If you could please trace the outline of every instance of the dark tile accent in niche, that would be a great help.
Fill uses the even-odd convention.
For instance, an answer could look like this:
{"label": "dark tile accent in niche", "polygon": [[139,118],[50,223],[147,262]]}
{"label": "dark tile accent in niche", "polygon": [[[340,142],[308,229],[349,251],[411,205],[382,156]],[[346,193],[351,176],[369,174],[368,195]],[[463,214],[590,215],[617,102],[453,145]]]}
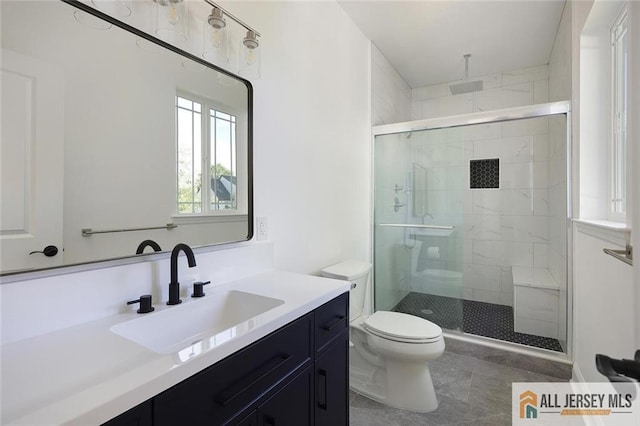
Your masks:
{"label": "dark tile accent in niche", "polygon": [[470,160],[470,189],[495,189],[499,188],[499,159],[482,159],[480,160]]}

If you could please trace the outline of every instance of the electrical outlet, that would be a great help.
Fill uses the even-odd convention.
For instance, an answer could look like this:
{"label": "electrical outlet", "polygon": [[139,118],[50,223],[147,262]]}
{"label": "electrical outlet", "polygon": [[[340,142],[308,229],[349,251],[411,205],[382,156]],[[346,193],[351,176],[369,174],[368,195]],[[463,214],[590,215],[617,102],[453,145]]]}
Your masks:
{"label": "electrical outlet", "polygon": [[257,217],[256,220],[256,239],[259,240],[267,240],[268,236],[268,222],[266,217]]}

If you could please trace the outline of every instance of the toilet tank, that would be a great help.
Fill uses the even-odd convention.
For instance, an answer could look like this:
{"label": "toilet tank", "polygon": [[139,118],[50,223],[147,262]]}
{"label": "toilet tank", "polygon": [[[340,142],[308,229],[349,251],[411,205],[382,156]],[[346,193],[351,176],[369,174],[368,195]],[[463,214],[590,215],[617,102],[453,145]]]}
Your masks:
{"label": "toilet tank", "polygon": [[350,309],[349,317],[350,321],[356,318],[362,314],[364,308],[366,291],[368,285],[369,275],[372,266],[370,263],[358,260],[349,260],[327,267],[321,271],[322,276],[329,278],[344,280],[351,282],[350,299]]}

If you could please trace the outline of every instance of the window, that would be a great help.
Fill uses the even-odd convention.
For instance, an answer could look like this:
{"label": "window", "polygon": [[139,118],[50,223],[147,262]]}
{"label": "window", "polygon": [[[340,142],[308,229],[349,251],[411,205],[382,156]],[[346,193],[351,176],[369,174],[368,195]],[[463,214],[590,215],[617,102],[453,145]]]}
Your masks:
{"label": "window", "polygon": [[627,165],[627,119],[628,67],[628,15],[625,7],[612,27],[611,31],[612,83],[612,138],[610,162],[610,219],[625,221],[627,209]]}
{"label": "window", "polygon": [[177,179],[177,215],[214,215],[224,211],[232,212],[237,210],[236,128],[236,116],[214,105],[213,102],[188,95],[178,94],[176,99]]}

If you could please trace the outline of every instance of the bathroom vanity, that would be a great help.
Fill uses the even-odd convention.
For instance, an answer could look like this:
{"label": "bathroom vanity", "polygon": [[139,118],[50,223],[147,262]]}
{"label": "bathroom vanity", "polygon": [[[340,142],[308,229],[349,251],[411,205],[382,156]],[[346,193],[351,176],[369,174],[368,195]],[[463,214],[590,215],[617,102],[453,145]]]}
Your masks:
{"label": "bathroom vanity", "polygon": [[[348,425],[348,282],[298,274],[270,270],[232,281],[208,286],[206,297],[191,299],[183,289],[183,304],[168,307],[165,300],[154,301],[155,312],[137,315],[134,308],[118,314],[2,344],[2,424],[11,425],[25,424],[192,425],[204,424],[257,425]],[[157,343],[190,324],[191,313],[231,295],[241,297],[280,301],[266,306],[267,310],[239,323],[215,329],[208,325],[196,336],[168,346]],[[126,335],[123,331],[133,327],[157,327],[147,340],[134,334]],[[226,302],[220,318],[239,314],[243,307]],[[168,327],[162,318],[170,318],[175,327]]]}
{"label": "bathroom vanity", "polygon": [[248,426],[261,425],[348,425],[348,326],[348,294],[347,292],[245,348],[106,423],[110,426],[135,424],[142,425],[168,426],[183,424],[196,425],[227,424]]}

